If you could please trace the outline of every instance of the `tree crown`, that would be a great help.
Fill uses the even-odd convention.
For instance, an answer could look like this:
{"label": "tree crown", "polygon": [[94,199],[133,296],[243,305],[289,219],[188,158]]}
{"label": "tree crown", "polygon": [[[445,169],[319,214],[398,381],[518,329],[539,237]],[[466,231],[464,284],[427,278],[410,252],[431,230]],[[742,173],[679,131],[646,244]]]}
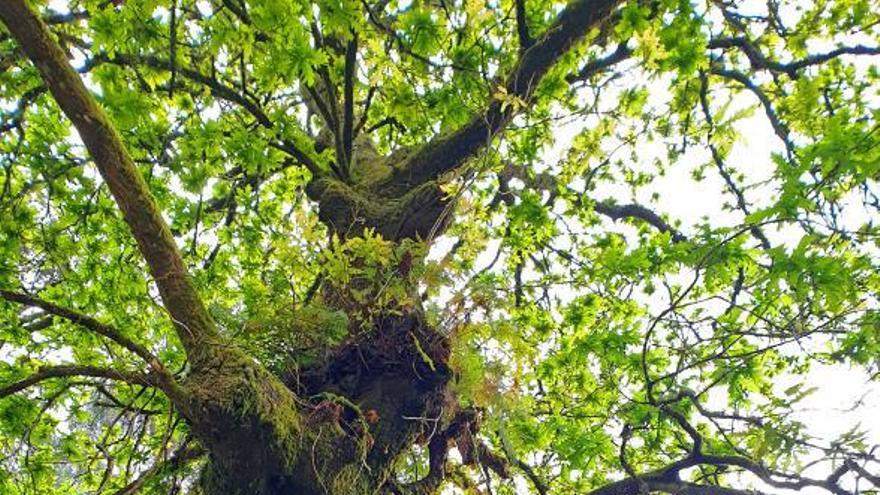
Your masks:
{"label": "tree crown", "polygon": [[[326,359],[329,351],[375,331],[379,320],[418,312],[451,346],[441,353],[410,332],[419,356],[432,370],[448,359],[454,400],[481,420],[449,424],[472,433],[454,435],[462,460],[439,459],[427,435],[395,459],[387,490],[451,488],[496,493],[744,493],[753,486],[763,490],[813,488],[837,494],[880,488],[871,430],[855,427],[834,438],[821,437],[805,413],[817,369],[849,370],[845,376],[874,385],[880,353],[878,238],[880,148],[876,56],[880,51],[880,10],[869,0],[735,2],[660,0],[489,1],[81,0],[62,2],[7,0],[0,37],[0,163],[0,487],[7,493],[159,493],[197,490],[199,466],[216,445],[204,441],[189,379],[215,367],[254,365],[262,394],[277,394],[277,379]],[[316,411],[355,411],[367,429],[381,420],[339,394],[302,397]]]}

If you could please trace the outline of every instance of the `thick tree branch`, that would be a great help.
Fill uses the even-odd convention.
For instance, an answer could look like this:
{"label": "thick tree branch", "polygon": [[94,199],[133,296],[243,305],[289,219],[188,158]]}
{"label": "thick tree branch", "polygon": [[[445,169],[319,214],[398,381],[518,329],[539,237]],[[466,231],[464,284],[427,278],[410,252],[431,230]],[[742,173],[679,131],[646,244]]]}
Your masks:
{"label": "thick tree branch", "polygon": [[762,495],[766,492],[755,490],[743,490],[713,485],[702,485],[685,481],[664,482],[660,481],[652,481],[647,484],[649,489],[671,494],[682,495]]}
{"label": "thick tree branch", "polygon": [[[620,4],[621,0],[573,0],[559,15],[556,21],[535,44],[521,54],[516,64],[505,80],[502,86],[508,98],[516,98],[528,104],[535,89],[541,79],[559,59],[586,36],[590,29],[597,26]],[[406,161],[395,169],[391,182],[405,187],[431,180],[459,167],[483,148],[503,129],[516,113],[516,105],[506,105],[494,97],[485,112],[475,117],[461,128],[450,134],[439,136],[418,150]]]}
{"label": "thick tree branch", "polygon": [[783,65],[786,71],[797,71],[806,67],[821,64],[844,55],[880,55],[880,47],[873,47],[861,45],[847,46],[840,47],[825,53],[810,55],[802,59]]}
{"label": "thick tree branch", "polygon": [[438,431],[431,439],[428,446],[429,460],[429,472],[422,478],[412,483],[407,484],[403,486],[396,487],[399,493],[407,495],[430,495],[435,494],[442,484],[446,477],[446,464],[448,456],[448,436]]}
{"label": "thick tree branch", "polygon": [[[445,480],[447,475],[446,464],[451,443],[457,444],[462,456],[464,464],[468,465],[473,458],[472,452],[476,447],[471,436],[471,432],[480,421],[479,414],[475,409],[467,408],[457,412],[445,429],[433,431],[428,441],[429,472],[420,479],[410,483],[402,484],[390,482],[388,486],[389,490],[396,495],[434,495]],[[463,437],[467,437],[466,441]]]}
{"label": "thick tree branch", "polygon": [[[398,185],[409,186],[433,179],[460,166],[485,146],[501,131],[515,114],[514,105],[506,105],[494,99],[483,114],[478,116],[455,132],[439,136],[416,152],[404,163],[396,169],[390,182]],[[522,54],[514,69],[508,76],[503,86],[508,97],[515,97],[527,102],[540,79],[559,57],[584,36],[587,31],[607,18],[617,3],[611,0],[574,0],[560,15],[556,22],[540,40]],[[862,46],[842,47],[823,54],[812,55],[786,64],[770,61],[743,37],[711,39],[708,48],[715,49],[737,47],[743,50],[755,68],[787,73],[794,77],[800,69],[822,63],[842,55],[867,55],[880,53],[880,48]],[[583,67],[579,72],[568,77],[569,83],[583,80],[598,72],[631,56],[631,50],[623,44],[614,52]],[[784,136],[778,125],[774,125],[779,135]]]}
{"label": "thick tree branch", "polygon": [[66,55],[52,36],[47,26],[23,0],[5,0],[0,18],[27,55],[36,66],[61,109],[72,122],[102,175],[132,232],[157,284],[161,297],[192,363],[196,365],[209,356],[208,345],[219,340],[215,325],[205,308],[193,285],[176,244],[144,180],[105,113],[98,105],[68,61]]}
{"label": "thick tree branch", "polygon": [[524,51],[531,47],[534,43],[534,39],[531,37],[529,29],[526,9],[525,0],[515,0],[515,5],[517,28],[520,46],[520,50]]}
{"label": "thick tree branch", "polygon": [[236,0],[222,0],[222,4],[228,9],[243,23],[250,26],[252,25],[252,21],[248,13],[246,12],[244,4],[238,5]]}
{"label": "thick tree branch", "polygon": [[565,79],[570,83],[574,83],[587,80],[596,74],[631,57],[633,52],[625,42],[618,45],[615,51],[604,57],[598,58],[585,64],[576,74],[569,74]]}
{"label": "thick tree branch", "polygon": [[657,213],[642,205],[636,203],[622,204],[618,204],[607,200],[594,203],[594,210],[599,213],[615,221],[628,218],[641,220],[661,232],[670,234],[674,242],[681,242],[686,240],[685,236],[671,226],[661,217]]}
{"label": "thick tree branch", "polygon": [[712,485],[700,485],[675,479],[667,479],[651,477],[641,477],[639,478],[629,478],[609,484],[589,492],[588,495],[639,495],[658,492],[671,494],[694,495],[765,495],[761,491],[746,491]]}
{"label": "thick tree branch", "polygon": [[876,488],[880,488],[880,476],[869,473],[866,469],[854,461],[848,459],[845,463],[849,469],[859,474],[858,475],[867,480]]}
{"label": "thick tree branch", "polygon": [[683,470],[697,466],[735,467],[752,473],[768,485],[780,489],[797,490],[808,487],[817,487],[837,495],[852,495],[837,485],[837,481],[849,468],[835,470],[827,479],[819,480],[791,475],[781,475],[774,473],[757,463],[747,458],[736,456],[708,455],[697,452],[688,457],[672,463],[661,469],[617,481],[591,491],[588,495],[640,495],[646,490],[672,494],[703,495],[762,495],[766,492],[751,490],[744,490],[713,485],[705,485],[681,480],[678,475]]}

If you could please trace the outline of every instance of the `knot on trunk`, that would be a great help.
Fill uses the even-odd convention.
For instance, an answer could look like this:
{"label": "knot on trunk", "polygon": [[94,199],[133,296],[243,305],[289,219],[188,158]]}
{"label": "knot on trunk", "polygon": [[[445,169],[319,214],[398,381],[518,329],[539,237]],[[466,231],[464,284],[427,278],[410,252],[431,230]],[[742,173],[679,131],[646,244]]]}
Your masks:
{"label": "knot on trunk", "polygon": [[388,189],[380,191],[361,185],[351,185],[333,178],[323,177],[311,182],[307,189],[309,196],[319,204],[319,219],[334,233],[343,239],[361,236],[368,228],[390,240],[397,241],[405,239],[430,239],[442,234],[447,225],[449,200],[437,181],[427,182],[399,194],[387,195]]}

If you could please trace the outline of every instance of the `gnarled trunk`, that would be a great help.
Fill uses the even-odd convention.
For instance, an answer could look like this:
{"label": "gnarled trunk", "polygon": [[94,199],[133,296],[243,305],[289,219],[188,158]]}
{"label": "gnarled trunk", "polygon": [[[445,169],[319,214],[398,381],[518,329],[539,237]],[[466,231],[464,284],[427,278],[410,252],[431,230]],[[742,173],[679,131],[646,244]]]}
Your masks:
{"label": "gnarled trunk", "polygon": [[186,385],[195,400],[185,411],[195,434],[209,451],[209,461],[202,474],[201,487],[206,494],[344,494],[377,493],[387,486],[395,462],[421,437],[428,437],[449,419],[446,390],[450,376],[447,340],[427,324],[418,312],[406,315],[378,318],[373,329],[334,350],[325,361],[284,377],[282,382],[244,357],[192,375]]}
{"label": "gnarled trunk", "polygon": [[[275,376],[243,354],[225,350],[218,353],[217,364],[194,371],[185,384],[194,403],[183,409],[197,437],[210,453],[200,484],[206,495],[247,494],[269,495],[318,494],[344,495],[404,491],[422,494],[421,485],[401,486],[390,478],[397,461],[419,441],[428,441],[446,428],[454,416],[455,406],[446,389],[451,376],[448,338],[427,323],[419,304],[389,310],[364,322],[361,315],[349,315],[352,338],[327,351],[321,361]],[[341,239],[361,235],[367,227],[396,242],[441,233],[445,225],[441,218],[447,205],[436,185],[431,184],[392,198],[372,194],[370,190],[327,178],[310,186],[310,194],[319,201],[323,220]],[[331,293],[346,293],[327,289],[325,302],[349,312],[355,303],[332,299]],[[415,289],[404,274],[398,274],[406,289]]]}

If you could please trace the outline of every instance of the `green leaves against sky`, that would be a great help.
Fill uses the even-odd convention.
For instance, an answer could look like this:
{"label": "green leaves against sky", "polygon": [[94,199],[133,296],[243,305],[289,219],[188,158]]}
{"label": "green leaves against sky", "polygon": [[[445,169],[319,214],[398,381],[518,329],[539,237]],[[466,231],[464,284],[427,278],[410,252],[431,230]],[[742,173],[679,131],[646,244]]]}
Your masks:
{"label": "green leaves against sky", "polygon": [[[824,438],[800,405],[819,393],[833,401],[835,390],[813,390],[810,372],[830,365],[875,394],[880,354],[878,223],[880,212],[880,73],[880,5],[871,0],[733,2],[672,0],[626,2],[551,68],[528,99],[507,92],[503,84],[525,48],[510,0],[355,1],[239,0],[32,1],[114,123],[169,223],[199,292],[224,334],[274,371],[290,364],[280,353],[295,349],[309,359],[346,338],[346,314],[302,315],[320,283],[369,279],[369,290],[350,285],[366,316],[423,300],[432,323],[453,338],[454,391],[463,404],[485,408],[481,438],[515,466],[512,478],[456,465],[446,487],[464,493],[587,493],[634,474],[652,473],[688,456],[697,442],[706,456],[735,456],[759,464],[768,484],[756,485],[756,471],[740,464],[707,463],[679,473],[685,482],[740,488],[784,489],[801,483],[823,490],[879,490],[855,467],[832,479],[834,469],[854,463],[869,473],[879,473],[876,426],[862,423],[838,438]],[[13,38],[0,29],[0,290],[29,293],[111,325],[151,350],[171,372],[186,374],[186,359],[132,236],[85,149]],[[161,464],[190,441],[188,426],[161,391],[102,377],[69,376],[50,379],[0,399],[0,494],[116,493],[146,473],[140,493],[187,493],[202,461]],[[330,173],[339,161],[314,100],[343,106],[347,45],[357,43],[353,94],[356,156],[403,156],[435,137],[456,131],[496,101],[516,115],[499,138],[441,182],[452,203],[450,228],[438,238],[396,244],[373,234],[346,240],[329,237],[304,189],[315,172]],[[113,342],[42,310],[4,301],[0,306],[0,391],[48,366],[75,364],[129,372],[143,371],[145,364]],[[534,40],[543,37],[565,3],[525,0],[521,22]],[[416,479],[428,469],[425,449],[415,446],[399,468],[400,479]],[[403,272],[423,293],[407,294],[397,277]],[[382,170],[353,170],[368,178]]]}

